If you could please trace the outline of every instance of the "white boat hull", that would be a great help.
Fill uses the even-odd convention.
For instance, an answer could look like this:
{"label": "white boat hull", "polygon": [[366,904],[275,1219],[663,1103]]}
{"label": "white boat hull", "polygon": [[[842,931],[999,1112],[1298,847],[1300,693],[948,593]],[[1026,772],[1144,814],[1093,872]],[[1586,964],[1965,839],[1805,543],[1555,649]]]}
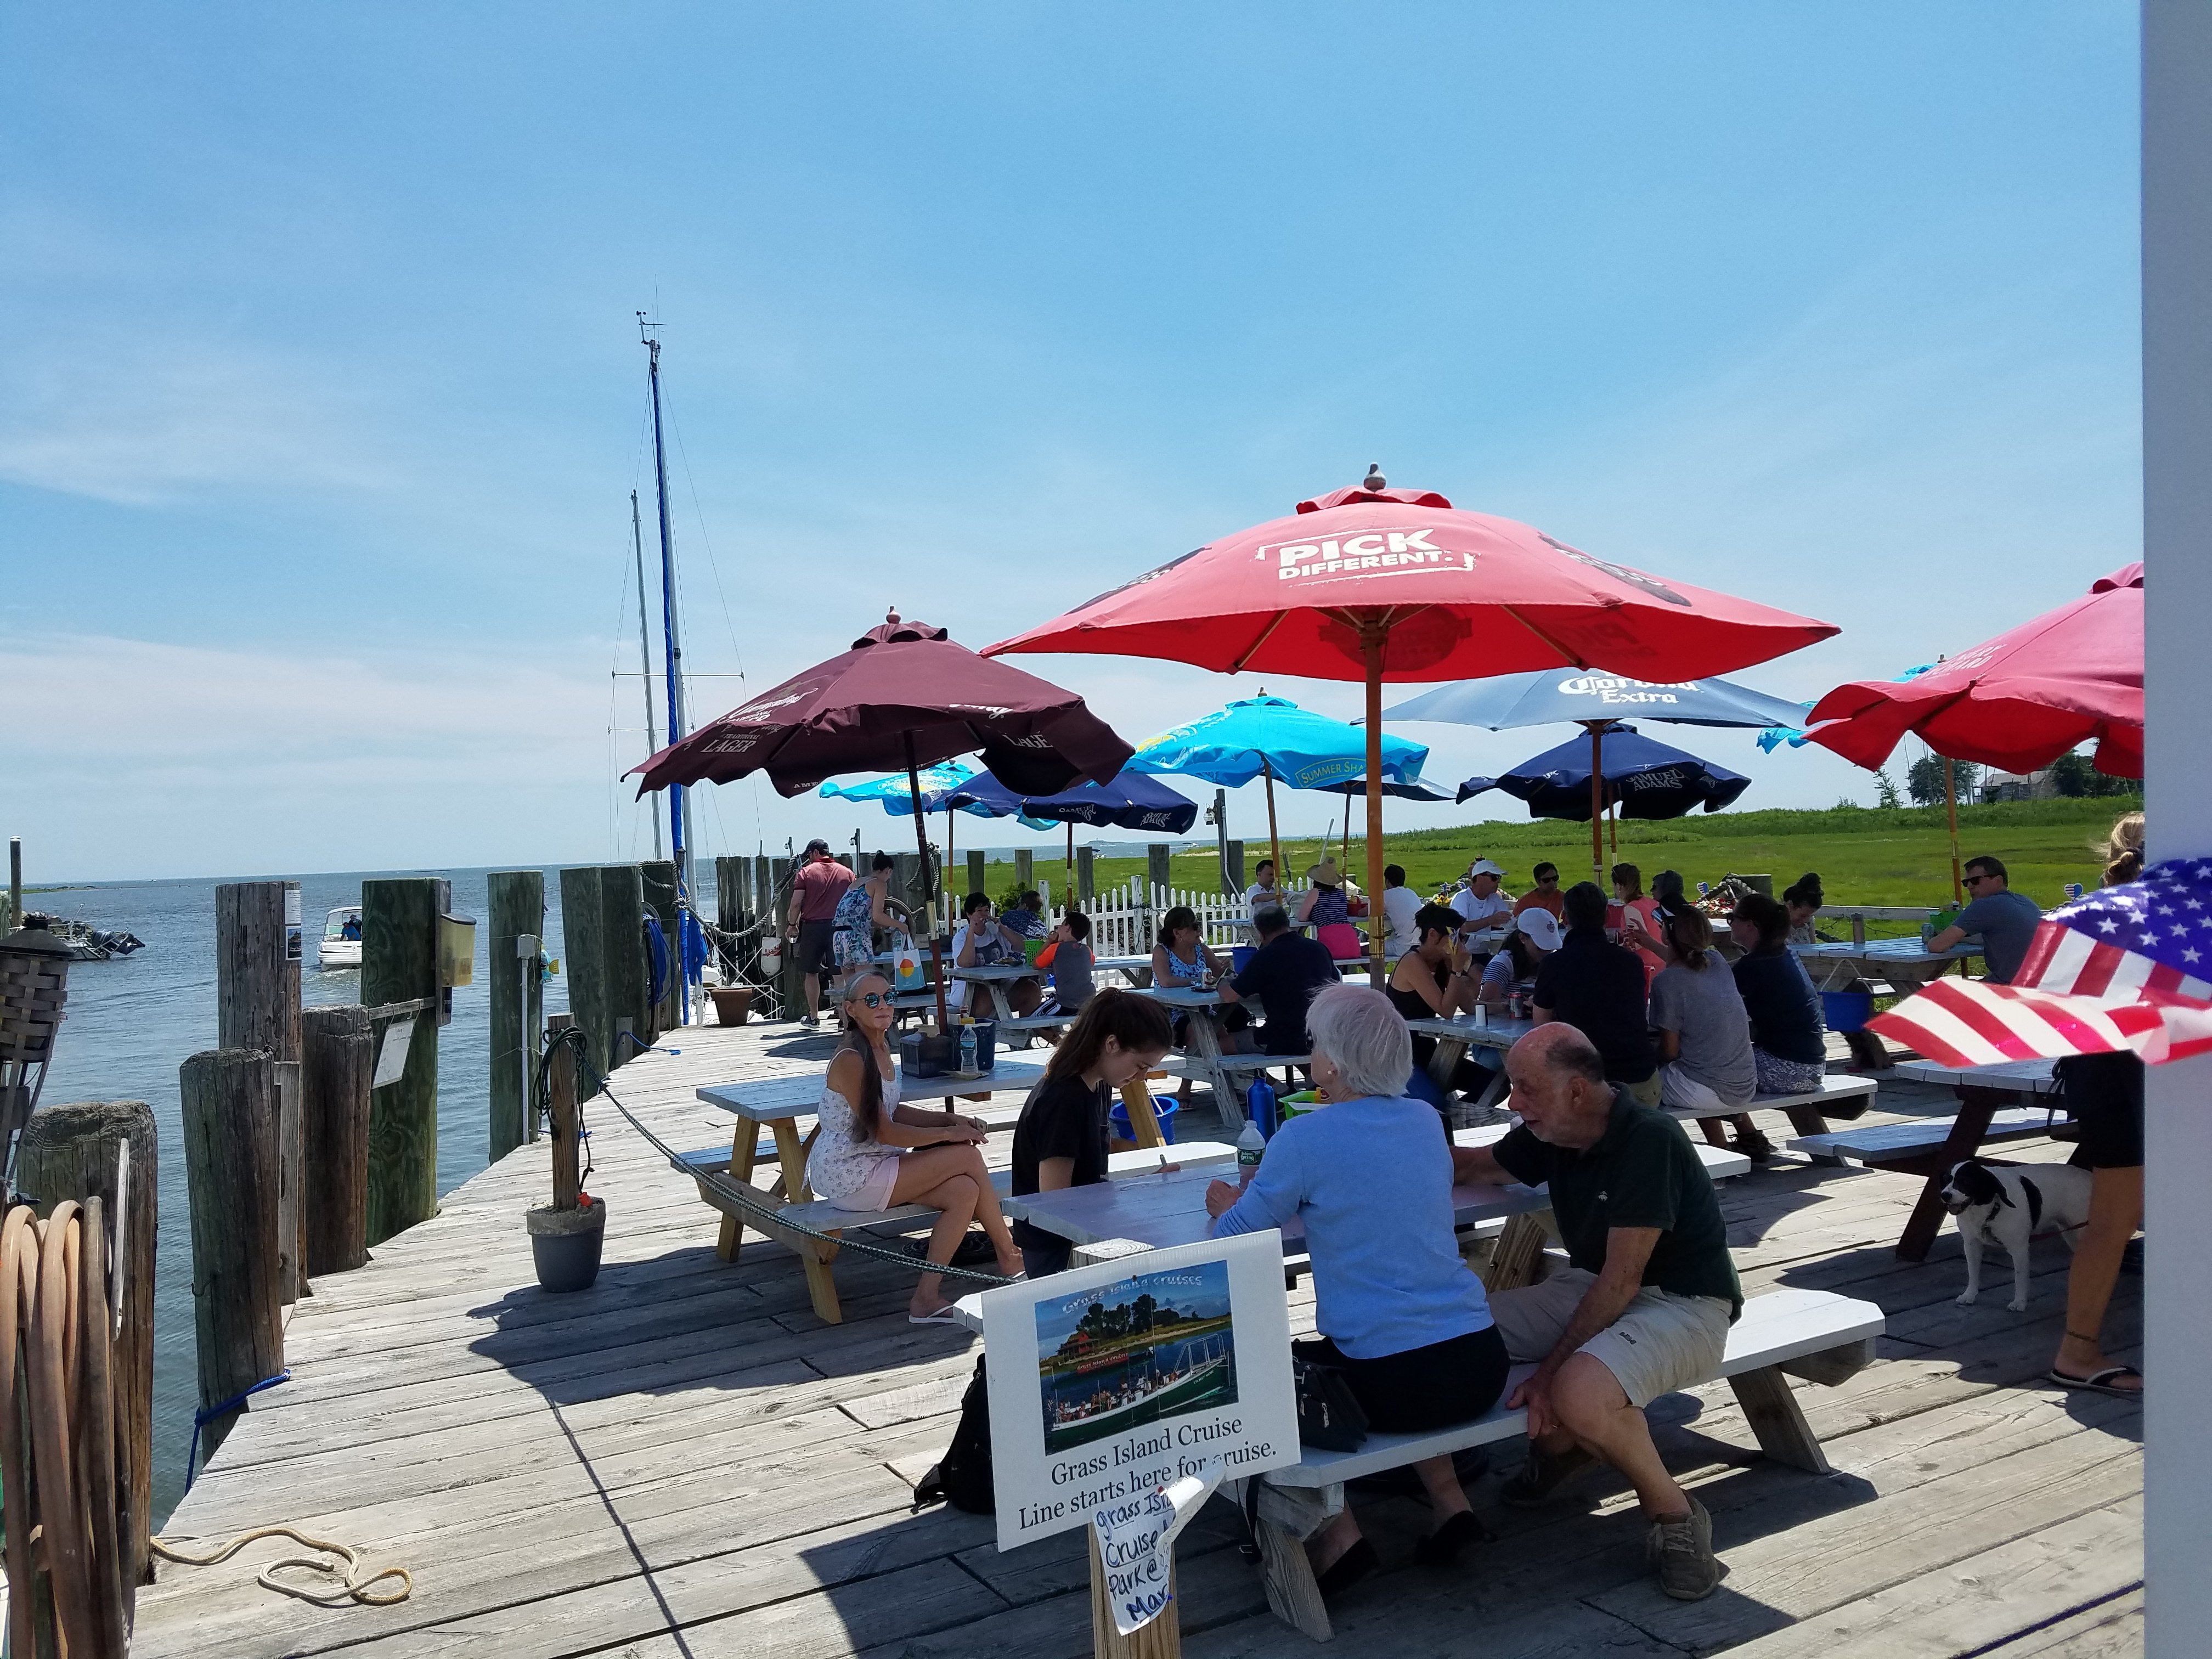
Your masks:
{"label": "white boat hull", "polygon": [[325,939],[320,942],[319,951],[319,965],[325,969],[357,969],[361,967],[362,957],[362,943],[358,940]]}

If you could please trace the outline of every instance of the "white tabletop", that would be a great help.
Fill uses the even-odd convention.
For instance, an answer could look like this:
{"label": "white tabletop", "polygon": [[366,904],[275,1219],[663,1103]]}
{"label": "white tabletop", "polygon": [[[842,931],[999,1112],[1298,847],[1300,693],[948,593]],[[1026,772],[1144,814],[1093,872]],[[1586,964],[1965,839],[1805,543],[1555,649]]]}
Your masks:
{"label": "white tabletop", "polygon": [[[1692,1146],[1711,1179],[1717,1181],[1744,1175],[1753,1168],[1748,1156],[1692,1138]],[[1518,1119],[1510,1121],[1479,1126],[1453,1132],[1451,1138],[1455,1146],[1470,1148],[1492,1146],[1518,1124]]]}
{"label": "white tabletop", "polygon": [[1961,1068],[1927,1060],[1899,1062],[1893,1068],[1898,1075],[1922,1082],[1950,1086],[1978,1087],[2021,1094],[2050,1094],[2057,1089],[2051,1061],[2046,1060],[2006,1062],[1984,1066]]}
{"label": "white tabletop", "polygon": [[1509,1048],[1521,1037],[1536,1028],[1533,1020],[1515,1020],[1495,1015],[1485,1024],[1478,1025],[1471,1016],[1463,1015],[1448,1018],[1435,1017],[1405,1021],[1409,1031],[1465,1042],[1476,1046]]}
{"label": "white tabletop", "polygon": [[953,966],[950,971],[954,978],[966,981],[987,982],[1012,982],[1029,978],[1042,978],[1050,971],[1030,963],[1006,963],[969,967]]}
{"label": "white tabletop", "polygon": [[[1006,1212],[1079,1244],[1112,1238],[1130,1239],[1158,1248],[1203,1242],[1210,1237],[1212,1222],[1203,1202],[1208,1185],[1220,1172],[1201,1167],[1169,1175],[1130,1176],[1106,1183],[1006,1200]],[[1455,1224],[1462,1225],[1548,1207],[1545,1192],[1516,1185],[1479,1183],[1454,1188]],[[1303,1229],[1295,1220],[1283,1231],[1286,1244],[1303,1239]]]}
{"label": "white tabletop", "polygon": [[[813,1114],[820,1099],[827,1068],[824,1073],[754,1079],[701,1087],[695,1092],[701,1101],[758,1121],[787,1119]],[[900,1077],[898,1085],[901,1102],[908,1103],[1010,1090],[1028,1091],[1044,1077],[1042,1066],[1002,1058],[993,1069],[969,1079],[951,1075],[927,1079]]]}
{"label": "white tabletop", "polygon": [[1223,1006],[1223,1000],[1217,991],[1200,990],[1182,986],[1163,986],[1157,984],[1139,989],[1133,994],[1149,997],[1173,1007],[1212,1009]]}
{"label": "white tabletop", "polygon": [[1980,945],[1962,943],[1940,952],[1929,950],[1925,941],[1917,938],[1869,939],[1863,946],[1845,942],[1790,945],[1790,949],[1799,957],[1820,960],[1870,961],[1896,964],[1931,964],[1979,957],[1982,953]]}

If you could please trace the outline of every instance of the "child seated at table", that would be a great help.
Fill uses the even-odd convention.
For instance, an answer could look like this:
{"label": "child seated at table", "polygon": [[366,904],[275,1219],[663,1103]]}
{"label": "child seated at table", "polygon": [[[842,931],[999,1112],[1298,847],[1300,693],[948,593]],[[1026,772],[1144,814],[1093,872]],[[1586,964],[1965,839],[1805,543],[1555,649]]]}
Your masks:
{"label": "child seated at table", "polygon": [[[1012,1278],[1022,1272],[1022,1262],[979,1150],[988,1128],[977,1119],[900,1104],[896,1072],[886,1038],[895,1016],[892,986],[883,975],[872,972],[856,976],[845,992],[846,1034],[829,1068],[817,1110],[818,1127],[803,1176],[816,1195],[842,1209],[866,1213],[915,1203],[940,1210],[925,1254],[929,1263],[947,1266],[972,1221],[980,1221],[995,1252],[1000,1272]],[[911,1323],[951,1324],[953,1304],[942,1294],[942,1275],[931,1272],[919,1277],[908,1307]]]}
{"label": "child seated at table", "polygon": [[1095,957],[1090,944],[1092,927],[1090,918],[1080,911],[1070,909],[1053,931],[1048,964],[1041,957],[1041,965],[1049,965],[1054,1005],[1052,1012],[1071,1015],[1079,1013],[1094,994]]}
{"label": "child seated at table", "polygon": [[[1094,994],[1047,1064],[1045,1075],[1025,1103],[1014,1132],[1012,1191],[1017,1197],[1099,1182],[1107,1179],[1113,1094],[1127,1084],[1141,1082],[1170,1047],[1170,1022],[1163,1006],[1142,996],[1109,988]],[[1016,1220],[1011,1231],[1031,1279],[1065,1270],[1072,1248],[1068,1240],[1024,1220]]]}

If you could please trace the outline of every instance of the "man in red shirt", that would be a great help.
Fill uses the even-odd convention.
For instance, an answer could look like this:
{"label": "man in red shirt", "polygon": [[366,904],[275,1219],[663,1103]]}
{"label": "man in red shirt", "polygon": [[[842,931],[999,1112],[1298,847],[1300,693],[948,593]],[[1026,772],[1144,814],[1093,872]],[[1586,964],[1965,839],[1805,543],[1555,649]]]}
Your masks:
{"label": "man in red shirt", "polygon": [[832,857],[827,842],[818,837],[807,843],[800,866],[794,874],[786,935],[797,940],[797,965],[803,976],[807,1010],[800,1023],[810,1027],[819,1026],[821,997],[831,981],[835,970],[832,951],[834,917],[839,903],[855,878],[852,871]]}

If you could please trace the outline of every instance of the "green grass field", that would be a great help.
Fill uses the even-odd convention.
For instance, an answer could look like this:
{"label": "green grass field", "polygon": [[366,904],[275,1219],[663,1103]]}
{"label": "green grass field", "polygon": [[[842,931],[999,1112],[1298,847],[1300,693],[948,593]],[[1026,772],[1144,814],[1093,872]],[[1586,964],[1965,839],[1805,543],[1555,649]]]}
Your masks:
{"label": "green grass field", "polygon": [[[1948,843],[1943,808],[1839,808],[1700,814],[1661,823],[1623,822],[1619,827],[1619,860],[1639,865],[1646,878],[1664,867],[1680,872],[1690,890],[1732,872],[1771,874],[1777,893],[1808,871],[1820,873],[1829,903],[1941,907],[1952,902]],[[2139,798],[2121,797],[1972,805],[1960,808],[1960,855],[1993,854],[2007,863],[2012,885],[2047,907],[2059,902],[2067,882],[2097,884],[2104,837],[2115,817],[2140,807]],[[1385,836],[1386,861],[1404,864],[1410,884],[1425,890],[1456,876],[1474,858],[1487,855],[1508,869],[1508,890],[1524,890],[1535,862],[1554,861],[1569,884],[1589,872],[1588,825],[1553,821],[1486,821]],[[1203,889],[1215,882],[1216,854],[1210,847],[1175,855],[1174,885]],[[1062,892],[1063,844],[1040,840],[1034,873]],[[1095,878],[1102,890],[1144,872],[1143,860],[1099,860]],[[1310,837],[1284,842],[1284,860],[1295,874],[1319,858],[1324,844]],[[995,860],[988,873],[994,896],[1013,884],[1012,863]],[[1355,836],[1351,844],[1352,873],[1364,878],[1364,839]],[[1265,841],[1246,840],[1247,869],[1266,853]]]}

